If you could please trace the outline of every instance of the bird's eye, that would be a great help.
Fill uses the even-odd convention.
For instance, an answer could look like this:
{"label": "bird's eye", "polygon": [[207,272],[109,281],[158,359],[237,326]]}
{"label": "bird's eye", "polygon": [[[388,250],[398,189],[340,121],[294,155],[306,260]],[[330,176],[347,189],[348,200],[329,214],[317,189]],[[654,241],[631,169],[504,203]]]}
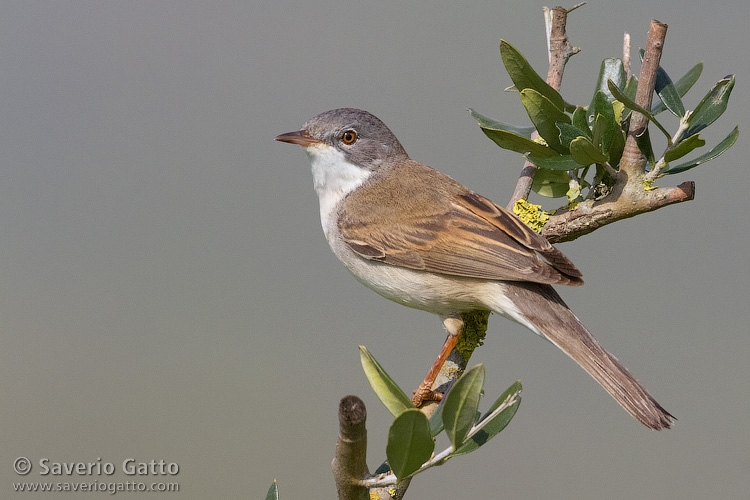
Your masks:
{"label": "bird's eye", "polygon": [[341,138],[342,142],[345,144],[350,145],[354,143],[357,139],[357,135],[356,131],[352,130],[347,130],[342,133]]}

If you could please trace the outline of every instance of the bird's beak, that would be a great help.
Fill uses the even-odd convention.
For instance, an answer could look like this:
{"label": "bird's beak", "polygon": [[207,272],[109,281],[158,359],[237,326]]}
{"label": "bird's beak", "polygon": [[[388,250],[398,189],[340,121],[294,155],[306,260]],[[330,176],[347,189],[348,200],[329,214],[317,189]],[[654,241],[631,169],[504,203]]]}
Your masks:
{"label": "bird's beak", "polygon": [[288,143],[295,144],[305,147],[308,147],[318,145],[323,143],[310,135],[304,130],[299,131],[291,132],[282,134],[277,136],[275,140]]}

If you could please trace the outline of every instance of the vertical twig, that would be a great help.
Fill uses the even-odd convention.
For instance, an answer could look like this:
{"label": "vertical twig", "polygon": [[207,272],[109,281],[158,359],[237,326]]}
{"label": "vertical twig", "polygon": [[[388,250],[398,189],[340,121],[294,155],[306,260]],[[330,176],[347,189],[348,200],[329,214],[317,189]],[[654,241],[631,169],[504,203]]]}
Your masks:
{"label": "vertical twig", "polygon": [[[650,111],[656,79],[667,30],[667,25],[656,20],[652,20],[649,28],[647,44],[641,69],[635,100],[637,104],[645,109]],[[645,173],[647,162],[645,157],[641,152],[635,140],[647,131],[648,119],[640,113],[633,112],[619,169],[632,181],[642,178]]]}
{"label": "vertical twig", "polygon": [[[544,6],[545,18],[545,23],[547,30],[547,38],[549,65],[546,82],[555,89],[559,90],[562,81],[565,65],[570,57],[581,50],[571,46],[566,31],[567,16],[569,11],[562,7],[557,6],[550,10]],[[507,209],[512,212],[516,201],[528,198],[537,168],[534,164],[527,160],[524,164],[515,189],[508,204]],[[538,138],[538,134],[534,132],[532,139]]]}
{"label": "vertical twig", "polygon": [[339,432],[332,464],[334,479],[336,484],[339,500],[367,500],[369,495],[368,488],[354,484],[354,480],[364,478],[369,474],[366,463],[367,442],[366,419],[366,408],[364,402],[356,396],[350,395],[341,399],[339,406]]}
{"label": "vertical twig", "polygon": [[623,39],[623,64],[624,70],[626,74],[626,79],[629,79],[631,75],[631,55],[630,34],[625,31]]}

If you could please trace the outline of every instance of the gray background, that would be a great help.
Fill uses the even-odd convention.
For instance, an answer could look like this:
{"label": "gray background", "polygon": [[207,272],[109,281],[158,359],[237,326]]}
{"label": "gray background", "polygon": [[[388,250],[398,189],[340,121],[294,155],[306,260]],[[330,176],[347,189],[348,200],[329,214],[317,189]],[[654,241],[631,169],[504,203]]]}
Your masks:
{"label": "gray background", "polygon": [[[25,455],[36,464],[27,481],[40,480],[38,461],[77,462],[163,459],[181,466],[177,478],[144,478],[180,482],[179,498],[261,498],[276,477],[284,499],[334,497],[330,466],[337,428],[338,398],[354,392],[368,403],[371,469],[383,458],[390,416],[368,387],[359,365],[357,345],[366,345],[405,389],[414,390],[439,348],[444,337],[437,318],[387,302],[355,282],[331,254],[322,235],[308,163],[300,149],[272,141],[277,134],[298,129],[307,118],[336,106],[367,108],[389,124],[413,158],[436,167],[504,205],[512,191],[522,162],[489,142],[464,109],[468,107],[511,123],[528,124],[518,96],[501,92],[510,84],[497,49],[501,37],[516,45],[542,74],[547,71],[541,2],[325,2],[4,2],[0,7],[0,419],[0,495],[14,499],[12,461]],[[568,27],[573,43],[584,50],[568,64],[562,91],[569,101],[588,105],[601,59],[620,55],[622,32],[631,31],[634,49],[644,44],[651,17],[670,24],[663,64],[675,78],[703,59],[705,74],[685,101],[690,109],[713,83],[730,72],[738,75],[731,108],[706,135],[711,146],[740,124],[740,142],[720,159],[658,185],[696,180],[697,200],[612,225],[560,248],[584,271],[586,287],[560,291],[577,314],[679,420],[673,431],[649,432],[626,414],[570,360],[527,331],[501,318],[492,318],[486,344],[474,359],[487,365],[487,394],[498,394],[518,378],[524,383],[524,400],[513,424],[489,446],[415,479],[409,498],[532,498],[536,499],[745,498],[750,488],[750,437],[747,232],[748,140],[747,9],[744,1],[692,2],[673,1],[593,2],[571,15]],[[104,482],[133,480],[118,471],[114,476],[83,477]],[[67,497],[106,498],[106,493]]]}

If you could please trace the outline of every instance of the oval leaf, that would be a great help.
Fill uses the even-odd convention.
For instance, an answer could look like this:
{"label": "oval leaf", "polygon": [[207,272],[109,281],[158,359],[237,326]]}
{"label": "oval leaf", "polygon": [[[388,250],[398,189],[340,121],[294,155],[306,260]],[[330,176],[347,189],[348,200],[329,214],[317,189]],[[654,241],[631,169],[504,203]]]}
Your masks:
{"label": "oval leaf", "polygon": [[701,164],[711,160],[719,156],[732,146],[736,141],[739,134],[738,127],[735,127],[731,133],[715,147],[705,154],[700,156],[692,161],[671,167],[666,171],[662,171],[664,175],[679,173],[693,168]]}
{"label": "oval leaf", "polygon": [[[680,97],[684,96],[696,82],[702,73],[703,67],[703,63],[699,62],[677,81],[674,85]],[[655,103],[652,107],[652,113],[656,115],[666,109],[666,107],[662,101]]]}
{"label": "oval leaf", "polygon": [[[702,72],[703,68],[702,62],[699,62],[674,84],[674,88],[678,95],[678,98],[684,96],[697,80]],[[660,94],[660,101],[652,105],[651,110],[652,114],[656,115],[668,108]],[[657,72],[657,79],[655,89],[659,94],[660,86],[660,74],[666,75],[669,78],[665,71],[660,66]],[[646,51],[642,47],[639,51],[639,56],[642,63]],[[685,113],[683,106],[682,114],[676,115],[681,118]],[[631,94],[631,98],[635,99],[635,94]],[[682,104],[680,99],[680,106]]]}
{"label": "oval leaf", "polygon": [[437,436],[444,430],[444,426],[442,418],[442,410],[444,406],[444,399],[437,407],[429,419],[430,429],[431,433],[433,437]]}
{"label": "oval leaf", "polygon": [[628,97],[628,98],[634,102],[637,91],[638,84],[638,80],[636,76],[631,76],[628,80],[626,85],[623,90],[624,95]]}
{"label": "oval leaf", "polygon": [[473,118],[477,120],[478,124],[484,129],[501,130],[513,133],[525,137],[530,138],[536,127],[530,126],[525,127],[521,126],[517,126],[509,124],[489,118],[469,108],[468,110]]}
{"label": "oval leaf", "polygon": [[517,90],[532,89],[543,95],[548,99],[560,110],[568,110],[572,112],[575,106],[565,103],[561,95],[536,73],[528,62],[519,51],[505,40],[501,40],[500,49],[501,57],[504,65]]}
{"label": "oval leaf", "polygon": [[[520,381],[517,381],[500,396],[480,420],[479,424],[482,428],[468,439],[456,450],[451,454],[454,456],[468,453],[477,449],[503,430],[507,426],[518,410],[521,400],[520,393],[522,389]],[[493,414],[510,396],[514,396],[515,401],[511,405],[494,415]]]}
{"label": "oval leaf", "polygon": [[610,165],[616,166],[620,163],[626,142],[626,138],[625,134],[619,126],[617,126],[612,136],[612,140],[608,149],[607,152],[609,156]]}
{"label": "oval leaf", "polygon": [[380,400],[393,415],[397,416],[405,410],[415,408],[410,399],[398,386],[369,352],[366,347],[360,345],[360,358],[363,369],[368,380],[372,388]]}
{"label": "oval leaf", "polygon": [[[678,92],[670,77],[663,68],[659,66],[656,77],[655,86],[655,91],[663,104],[670,112],[679,118],[682,118],[685,114],[685,109]],[[656,114],[653,110],[652,108],[652,113]]]}
{"label": "oval leaf", "polygon": [[587,112],[586,108],[581,107],[577,107],[572,116],[571,125],[584,132],[584,135],[591,137],[591,132],[588,123]]}
{"label": "oval leaf", "polygon": [[624,88],[627,83],[627,79],[622,60],[618,58],[609,58],[602,61],[595,91],[594,96],[588,109],[588,116],[595,116],[595,101],[597,92],[603,92],[609,101],[615,100],[615,98],[609,89],[607,84],[608,80],[612,80],[618,88]]}
{"label": "oval leaf", "polygon": [[443,408],[442,417],[446,433],[455,450],[462,444],[475,422],[481,392],[484,384],[485,370],[483,364],[478,364],[465,372],[456,382],[446,396],[446,400]]}
{"label": "oval leaf", "polygon": [[636,136],[636,143],[643,154],[646,158],[648,163],[653,167],[656,161],[652,146],[650,139],[650,134],[648,129],[645,129],[643,133],[639,136]]}
{"label": "oval leaf", "polygon": [[609,150],[612,143],[615,132],[620,129],[619,122],[616,118],[613,105],[605,93],[598,90],[595,96],[596,118],[594,125],[593,140],[594,144],[600,147],[605,151]]}
{"label": "oval leaf", "polygon": [[542,169],[538,169],[535,174],[532,184],[532,190],[542,196],[553,198],[564,197],[569,189],[569,184],[571,179],[567,172],[559,170]]}
{"label": "oval leaf", "polygon": [[695,83],[699,78],[702,72],[703,68],[703,63],[699,62],[693,67],[674,84],[678,92],[681,97],[685,95]]}
{"label": "oval leaf", "polygon": [[426,415],[417,409],[413,408],[400,413],[389,428],[387,447],[386,451],[388,462],[397,478],[401,480],[417,471],[431,456],[434,450],[434,441],[430,432],[430,427]]}
{"label": "oval leaf", "polygon": [[579,137],[571,142],[570,149],[572,158],[581,165],[589,165],[593,163],[605,164],[608,160],[606,155],[586,137]]}
{"label": "oval leaf", "polygon": [[705,145],[705,140],[699,137],[700,134],[695,134],[677,144],[671,149],[667,150],[664,156],[664,160],[668,163],[675,160],[683,157],[695,149]]}
{"label": "oval leaf", "polygon": [[719,81],[703,99],[687,119],[690,127],[681,135],[687,137],[694,135],[710,125],[723,114],[727,107],[730,95],[735,83],[735,76],[731,75]]}
{"label": "oval leaf", "polygon": [[535,156],[544,157],[556,156],[557,153],[545,145],[514,133],[502,130],[497,130],[482,128],[483,132],[500,147],[523,154],[534,154]]}
{"label": "oval leaf", "polygon": [[570,142],[574,139],[581,136],[589,137],[590,132],[587,126],[583,128],[587,130],[583,130],[573,124],[569,124],[564,122],[559,122],[555,124],[560,129],[560,141],[562,146],[569,149]]}
{"label": "oval leaf", "polygon": [[548,158],[539,158],[529,155],[527,158],[538,167],[540,168],[552,170],[565,171],[575,170],[588,165],[582,165],[577,162],[569,155],[564,155]]}
{"label": "oval leaf", "polygon": [[568,153],[561,144],[559,139],[560,131],[555,124],[558,122],[570,123],[570,117],[560,110],[547,98],[535,90],[531,89],[524,89],[521,93],[521,99],[529,117],[536,128],[540,136],[546,141],[550,148],[562,154]]}

